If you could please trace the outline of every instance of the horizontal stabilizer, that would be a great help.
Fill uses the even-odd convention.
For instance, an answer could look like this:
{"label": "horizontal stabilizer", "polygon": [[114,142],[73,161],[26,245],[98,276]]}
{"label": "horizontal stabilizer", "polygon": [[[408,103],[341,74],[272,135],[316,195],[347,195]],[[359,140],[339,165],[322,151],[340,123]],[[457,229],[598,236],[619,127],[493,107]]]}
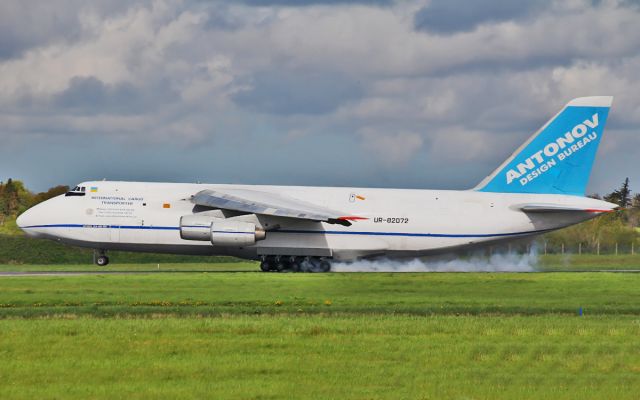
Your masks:
{"label": "horizontal stabilizer", "polygon": [[608,209],[604,208],[598,209],[580,207],[576,207],[559,204],[539,203],[532,203],[528,204],[523,204],[516,207],[524,212],[529,213],[547,213],[570,212],[600,213],[609,212],[615,210],[612,208]]}

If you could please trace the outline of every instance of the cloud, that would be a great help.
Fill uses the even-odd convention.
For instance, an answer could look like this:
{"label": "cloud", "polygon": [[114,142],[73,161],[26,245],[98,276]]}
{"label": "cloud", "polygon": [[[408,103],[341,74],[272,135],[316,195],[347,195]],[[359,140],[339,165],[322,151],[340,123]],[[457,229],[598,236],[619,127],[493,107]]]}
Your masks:
{"label": "cloud", "polygon": [[[154,102],[149,99],[145,99],[145,92],[135,87],[130,82],[125,82],[112,85],[108,85],[94,77],[73,77],[68,88],[54,96],[53,105],[57,107],[75,112],[86,114],[117,113],[115,114],[134,114],[143,111],[148,111],[147,104],[154,105]],[[166,93],[166,97],[176,96],[170,93]]]}
{"label": "cloud", "polygon": [[351,5],[356,4],[379,5],[390,5],[393,0],[241,0],[241,2],[248,5],[265,7],[274,6],[282,6],[303,7],[313,5]]}
{"label": "cloud", "polygon": [[457,0],[432,0],[428,5],[422,8],[415,14],[414,23],[416,29],[439,34],[452,34],[462,32],[472,31],[482,24],[494,22],[503,22],[507,21],[529,19],[534,17],[540,12],[551,4],[551,0],[536,0],[521,2],[506,0],[477,0],[473,1]]}
{"label": "cloud", "polygon": [[420,150],[423,144],[423,139],[419,134],[408,132],[402,132],[396,133],[380,132],[370,128],[361,130],[362,139],[365,146],[375,152],[380,162],[386,165],[407,165],[412,157]]}
{"label": "cloud", "polygon": [[58,0],[54,2],[45,0],[32,0],[28,2],[16,1],[3,1],[0,5],[0,60],[19,57],[31,49],[56,44],[65,44],[75,43],[86,38],[89,33],[82,21],[84,15],[99,13],[102,18],[108,18],[116,15],[126,10],[128,2],[120,0],[116,1],[88,3],[80,0]]}
{"label": "cloud", "polygon": [[363,90],[356,80],[345,77],[338,74],[311,71],[295,72],[277,70],[275,71],[258,71],[250,79],[246,89],[236,92],[232,97],[236,104],[253,111],[278,114],[324,114],[334,111],[345,103],[360,98]]}
{"label": "cloud", "polygon": [[[3,1],[0,10],[0,171],[25,172],[41,190],[51,185],[104,176],[123,179],[192,180],[229,182],[457,188],[474,186],[572,97],[610,93],[616,99],[598,161],[592,191],[603,192],[618,185],[621,173],[640,183],[640,168],[622,167],[637,165],[634,134],[640,127],[640,82],[636,79],[640,64],[640,10],[636,2],[609,0],[540,1],[521,3],[492,0],[463,3],[457,1],[263,1],[217,2],[153,0],[140,2],[63,0],[56,2]],[[101,155],[84,158],[81,169],[71,155],[90,153],[98,142]],[[57,166],[44,169],[28,161],[37,158]]]}

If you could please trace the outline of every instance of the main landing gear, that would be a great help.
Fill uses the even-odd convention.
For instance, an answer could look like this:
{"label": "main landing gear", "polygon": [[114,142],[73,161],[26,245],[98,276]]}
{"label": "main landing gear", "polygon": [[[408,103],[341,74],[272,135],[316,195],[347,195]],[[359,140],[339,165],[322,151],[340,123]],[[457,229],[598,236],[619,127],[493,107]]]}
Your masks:
{"label": "main landing gear", "polygon": [[96,265],[100,267],[104,267],[108,265],[109,263],[109,259],[106,254],[107,253],[103,250],[98,250],[94,252],[94,261]]}
{"label": "main landing gear", "polygon": [[263,272],[277,271],[278,272],[329,272],[331,269],[331,265],[329,260],[324,258],[314,257],[284,256],[262,256],[260,267]]}

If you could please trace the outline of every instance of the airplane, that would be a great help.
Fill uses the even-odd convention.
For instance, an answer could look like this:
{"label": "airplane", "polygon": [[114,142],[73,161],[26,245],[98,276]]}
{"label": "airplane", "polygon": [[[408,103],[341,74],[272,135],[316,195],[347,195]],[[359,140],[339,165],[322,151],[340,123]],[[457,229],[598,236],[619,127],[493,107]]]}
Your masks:
{"label": "airplane", "polygon": [[587,220],[616,209],[618,205],[585,196],[585,191],[613,98],[608,96],[574,98],[523,144],[493,172],[471,190],[435,190],[327,187],[92,181],[81,183],[65,194],[36,205],[18,217],[17,224],[28,236],[51,239],[70,245],[95,249],[95,264],[105,267],[109,262],[107,251],[115,250],[202,255],[227,255],[259,261],[262,271],[284,271],[329,272],[332,262],[384,257],[389,258],[412,258],[449,253],[542,234]]}

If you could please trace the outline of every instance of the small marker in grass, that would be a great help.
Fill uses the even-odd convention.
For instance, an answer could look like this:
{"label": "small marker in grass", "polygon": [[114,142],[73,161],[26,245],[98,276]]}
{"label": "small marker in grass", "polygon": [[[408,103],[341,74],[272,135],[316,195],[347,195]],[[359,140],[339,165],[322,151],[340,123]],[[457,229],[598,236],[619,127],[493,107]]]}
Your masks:
{"label": "small marker in grass", "polygon": [[581,316],[583,316],[583,310],[581,306],[580,306],[578,311],[578,315]]}

